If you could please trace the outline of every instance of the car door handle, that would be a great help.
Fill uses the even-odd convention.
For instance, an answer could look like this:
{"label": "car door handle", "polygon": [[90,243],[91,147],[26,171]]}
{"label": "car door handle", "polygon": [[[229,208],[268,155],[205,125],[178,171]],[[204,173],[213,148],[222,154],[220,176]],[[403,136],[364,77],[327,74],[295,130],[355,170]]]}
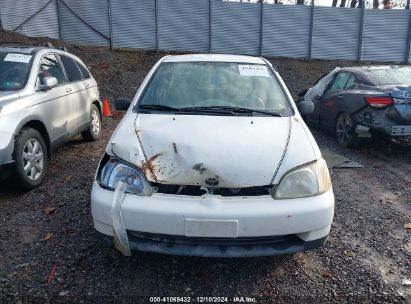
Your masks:
{"label": "car door handle", "polygon": [[342,99],[344,97],[342,95],[338,95],[337,98],[338,99]]}
{"label": "car door handle", "polygon": [[84,85],[87,89],[90,85],[89,83],[84,83]]}
{"label": "car door handle", "polygon": [[66,93],[70,93],[72,90],[72,88],[66,88]]}

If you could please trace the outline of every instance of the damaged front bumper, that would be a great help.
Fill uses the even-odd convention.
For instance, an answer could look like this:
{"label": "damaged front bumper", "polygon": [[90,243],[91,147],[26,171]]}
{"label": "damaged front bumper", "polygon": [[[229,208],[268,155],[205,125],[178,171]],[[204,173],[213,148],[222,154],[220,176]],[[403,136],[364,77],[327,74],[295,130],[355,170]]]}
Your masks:
{"label": "damaged front bumper", "polygon": [[397,138],[400,137],[411,137],[411,126],[410,121],[403,118],[399,119],[398,115],[394,115],[393,113],[396,109],[380,110],[370,110],[367,108],[357,114],[357,118],[358,122],[354,130],[357,137],[362,138],[369,138],[375,135],[380,135],[380,136]]}
{"label": "damaged front bumper", "polygon": [[193,196],[156,193],[150,196],[139,196],[125,193],[119,186],[115,192],[101,188],[96,181],[93,186],[91,203],[94,225],[97,231],[104,235],[105,239],[112,243],[125,255],[131,254],[130,249],[135,250],[177,255],[216,257],[232,257],[265,256],[293,253],[318,247],[325,243],[329,233],[334,212],[334,198],[332,189],[320,195],[304,198],[281,200],[275,200],[268,195],[249,197],[225,197],[214,195]]}
{"label": "damaged front bumper", "polygon": [[387,137],[397,138],[399,137],[403,138],[407,138],[411,137],[411,125],[398,125],[378,127],[372,127],[358,124],[354,129],[355,133],[358,138],[371,138],[374,133],[374,135],[378,134]]}
{"label": "damaged front bumper", "polygon": [[[217,257],[245,257],[268,256],[290,254],[316,248],[325,244],[328,238],[328,235],[318,239],[310,241],[304,241],[294,235],[275,237],[245,238],[234,239],[237,241],[232,243],[232,239],[220,238],[216,239],[204,238],[196,238],[184,237],[182,238],[166,235],[135,233],[129,235],[128,241],[130,249],[143,252],[150,252],[164,254],[184,256]],[[116,245],[113,237],[100,233],[102,240],[109,246]]]}
{"label": "damaged front bumper", "polygon": [[389,134],[394,137],[411,137],[411,125],[407,125],[409,126],[392,126],[389,131],[388,129],[387,131],[391,133]]}

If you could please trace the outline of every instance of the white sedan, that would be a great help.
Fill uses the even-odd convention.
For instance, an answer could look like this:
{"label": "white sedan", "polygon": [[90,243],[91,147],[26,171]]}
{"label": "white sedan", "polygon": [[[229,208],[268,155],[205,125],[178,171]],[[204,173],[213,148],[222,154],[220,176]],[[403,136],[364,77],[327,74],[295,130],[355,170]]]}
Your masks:
{"label": "white sedan", "polygon": [[[118,100],[115,108],[128,111],[112,136],[98,168],[91,196],[92,213],[95,229],[125,255],[130,255],[132,250],[181,255],[220,257],[264,256],[299,252],[323,245],[328,237],[334,213],[334,197],[328,170],[315,141],[301,117],[289,92],[278,73],[266,59],[246,56],[198,54],[200,55],[165,56],[152,68],[132,101]],[[300,111],[306,113],[312,111],[311,105],[302,103]]]}

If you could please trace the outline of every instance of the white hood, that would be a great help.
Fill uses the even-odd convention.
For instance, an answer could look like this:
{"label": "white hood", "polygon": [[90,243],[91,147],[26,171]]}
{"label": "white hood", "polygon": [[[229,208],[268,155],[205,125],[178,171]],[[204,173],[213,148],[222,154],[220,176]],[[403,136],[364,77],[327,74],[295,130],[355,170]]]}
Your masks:
{"label": "white hood", "polygon": [[206,180],[214,179],[218,181],[218,187],[236,188],[268,185],[272,183],[281,161],[285,156],[285,151],[287,144],[292,138],[292,125],[302,130],[296,133],[301,136],[300,140],[304,145],[306,151],[299,151],[303,156],[300,164],[312,161],[316,158],[308,138],[301,128],[289,117],[259,117],[225,116],[150,114],[138,114],[134,122],[134,131],[131,126],[133,114],[128,113],[118,127],[109,144],[107,151],[141,168],[149,181],[166,184],[181,185],[207,185]]}

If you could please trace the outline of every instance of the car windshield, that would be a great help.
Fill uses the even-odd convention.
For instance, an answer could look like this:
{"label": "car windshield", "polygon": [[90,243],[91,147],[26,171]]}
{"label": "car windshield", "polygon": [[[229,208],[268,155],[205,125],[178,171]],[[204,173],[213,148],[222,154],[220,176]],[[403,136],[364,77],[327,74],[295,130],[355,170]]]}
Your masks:
{"label": "car windshield", "polygon": [[398,66],[396,67],[372,68],[368,69],[369,74],[372,79],[379,85],[403,84],[411,84],[411,67],[402,67]]}
{"label": "car windshield", "polygon": [[142,108],[156,107],[161,108],[188,109],[192,108],[205,110],[222,108],[226,109],[255,110],[265,114],[276,113],[280,116],[289,116],[294,113],[277,79],[266,65],[219,62],[171,62],[161,64],[150,81],[138,102],[138,106]]}
{"label": "car windshield", "polygon": [[32,55],[27,54],[4,52],[0,52],[0,91],[14,91],[22,89],[26,84],[30,68]]}

